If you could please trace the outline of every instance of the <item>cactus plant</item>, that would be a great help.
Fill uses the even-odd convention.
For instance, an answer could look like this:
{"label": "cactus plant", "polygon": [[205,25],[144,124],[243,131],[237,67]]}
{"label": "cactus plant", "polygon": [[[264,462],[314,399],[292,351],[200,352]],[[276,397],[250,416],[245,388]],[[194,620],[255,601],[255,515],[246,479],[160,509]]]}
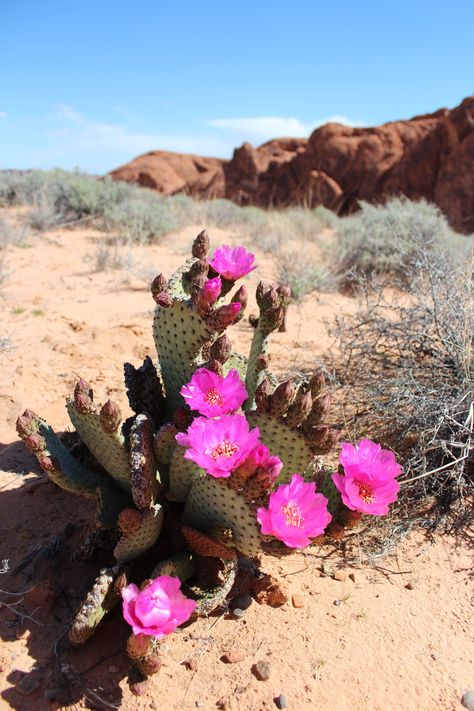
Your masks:
{"label": "cactus plant", "polygon": [[[75,618],[69,635],[76,645],[86,640],[118,598],[118,591],[123,588],[130,619],[134,619],[134,601],[141,594],[134,584],[125,589],[123,566],[128,565],[127,575],[141,584],[144,600],[153,581],[179,578],[185,591],[196,600],[193,615],[207,614],[224,601],[237,576],[239,555],[257,557],[266,552],[282,556],[287,550],[284,536],[278,537],[278,525],[297,526],[302,519],[296,499],[287,500],[276,513],[272,512],[272,493],[280,486],[300,491],[308,511],[315,496],[326,511],[324,520],[341,519],[341,496],[330,475],[323,469],[321,457],[335,445],[339,433],[323,423],[331,402],[321,371],[307,378],[299,376],[280,383],[269,370],[268,348],[271,334],[279,328],[291,295],[287,287],[260,283],[257,288],[258,317],[250,319],[254,332],[248,359],[233,350],[227,329],[242,318],[247,301],[246,287],[235,288],[235,281],[253,268],[253,256],[242,248],[223,247],[209,260],[209,236],[203,230],[194,241],[191,258],[167,280],[161,273],[153,281],[151,291],[156,304],[153,325],[157,362],[148,356],[139,368],[125,363],[125,387],[133,415],[123,422],[118,406],[109,400],[100,409],[94,405],[92,387],[80,378],[67,402],[67,412],[86,449],[77,460],[43,420],[29,410],[17,419],[17,432],[54,483],[68,491],[98,500],[97,526],[111,534],[105,538],[118,564],[101,572]],[[149,641],[131,637],[127,649],[136,669],[145,675],[159,670],[159,636],[148,632]],[[154,546],[162,531],[172,542],[172,557],[152,561]],[[204,398],[208,417],[196,417],[199,397]],[[217,437],[221,427],[223,439],[206,444],[206,437]],[[274,538],[261,532],[263,519]],[[207,391],[199,392],[199,382],[208,382]],[[229,400],[224,388],[235,388]],[[306,530],[317,531],[319,527],[306,525]],[[232,403],[226,411],[222,409],[227,400]]]}

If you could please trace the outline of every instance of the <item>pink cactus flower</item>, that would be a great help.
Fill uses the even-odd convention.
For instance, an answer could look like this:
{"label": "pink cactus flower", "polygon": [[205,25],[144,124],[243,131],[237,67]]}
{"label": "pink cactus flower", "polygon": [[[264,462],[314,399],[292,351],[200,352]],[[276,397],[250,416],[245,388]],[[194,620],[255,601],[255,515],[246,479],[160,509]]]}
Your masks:
{"label": "pink cactus flower", "polygon": [[124,619],[131,625],[135,635],[141,634],[160,638],[175,631],[177,627],[189,619],[195,608],[196,602],[185,597],[180,589],[181,582],[178,578],[164,575],[154,579],[141,591],[135,584],[130,584],[122,590],[123,608]]}
{"label": "pink cactus flower", "polygon": [[251,451],[257,446],[260,434],[257,427],[249,431],[249,426],[245,417],[241,415],[224,415],[218,419],[196,418],[188,429],[186,433],[177,433],[176,438],[178,444],[187,448],[184,457],[193,461],[210,475],[217,478],[226,478],[247,459]]}
{"label": "pink cactus flower", "polygon": [[280,540],[287,546],[293,548],[303,548],[310,544],[310,539],[320,536],[333,518],[327,509],[328,499],[321,494],[316,492],[316,486],[314,482],[305,482],[302,476],[298,474],[293,474],[289,484],[282,484],[270,495],[268,509],[263,507],[257,510],[257,519],[261,525],[261,532],[266,535],[271,535]]}
{"label": "pink cactus flower", "polygon": [[197,369],[188,384],[182,387],[180,392],[190,408],[208,417],[216,417],[231,413],[238,409],[247,398],[248,394],[237,370],[232,368],[224,378],[205,368]]}
{"label": "pink cactus flower", "polygon": [[249,477],[256,473],[258,470],[265,471],[267,475],[268,484],[274,483],[278,477],[283,467],[283,463],[278,456],[270,456],[270,452],[267,446],[263,444],[259,444],[250,454],[243,464],[239,468],[239,472]]}
{"label": "pink cactus flower", "polygon": [[397,463],[394,453],[388,450],[383,450],[380,445],[363,438],[356,446],[346,442],[342,444],[340,462],[344,470],[344,474],[334,473],[331,478],[340,493],[344,504],[353,511],[380,516],[388,513],[388,505],[396,500],[400,486],[396,479],[402,472],[401,466]]}
{"label": "pink cactus flower", "polygon": [[207,280],[199,291],[197,298],[197,307],[204,311],[212,306],[217,300],[221,292],[222,284],[220,277],[215,277],[217,278]]}
{"label": "pink cactus flower", "polygon": [[227,245],[223,245],[216,250],[210,264],[213,269],[226,279],[234,281],[244,276],[257,267],[253,264],[255,257],[253,253],[249,252],[242,246],[232,247]]}

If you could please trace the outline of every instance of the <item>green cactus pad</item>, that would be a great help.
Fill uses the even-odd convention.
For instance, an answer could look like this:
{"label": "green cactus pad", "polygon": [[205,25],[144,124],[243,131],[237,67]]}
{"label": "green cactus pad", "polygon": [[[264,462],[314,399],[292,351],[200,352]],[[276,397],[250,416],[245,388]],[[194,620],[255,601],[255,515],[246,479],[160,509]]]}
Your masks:
{"label": "green cactus pad", "polygon": [[106,433],[101,425],[100,416],[96,409],[86,413],[79,412],[75,406],[73,400],[67,399],[67,410],[71,421],[84,443],[97,460],[123,490],[129,493],[131,489],[130,484],[130,469],[129,456],[126,450],[123,436],[120,431],[113,433]]}
{"label": "green cactus pad", "polygon": [[153,447],[153,436],[151,423],[147,415],[141,414],[136,416],[130,432],[130,466],[131,474],[130,481],[134,503],[140,509],[146,509],[152,506],[158,493],[159,485],[155,455]]}
{"label": "green cactus pad", "polygon": [[197,478],[207,476],[194,462],[184,458],[185,449],[181,446],[176,444],[171,456],[169,468],[169,488],[167,494],[167,498],[172,501],[184,502],[193,483]]}
{"label": "green cactus pad", "polygon": [[177,407],[184,404],[179,392],[183,385],[189,382],[196,368],[204,362],[200,354],[202,346],[212,338],[213,334],[212,328],[198,315],[194,309],[191,301],[175,300],[172,306],[166,307],[156,306],[153,327],[153,333],[167,396],[167,405],[170,416]]}
{"label": "green cactus pad", "polygon": [[95,498],[97,489],[107,484],[107,480],[101,475],[87,468],[81,464],[75,459],[61,442],[50,426],[44,420],[39,420],[37,433],[42,436],[44,440],[46,448],[43,454],[47,456],[52,456],[56,461],[58,465],[54,470],[48,472],[49,478],[57,485],[69,492],[86,496],[91,498]]}
{"label": "green cactus pad", "polygon": [[160,562],[154,569],[150,577],[152,579],[162,575],[177,577],[183,582],[187,581],[196,571],[196,563],[191,553],[180,553]]}
{"label": "green cactus pad", "polygon": [[317,491],[323,494],[328,500],[328,510],[335,519],[341,513],[342,505],[341,496],[332,479],[332,470],[325,470],[321,475],[316,478],[317,484]]}
{"label": "green cactus pad", "polygon": [[178,431],[176,427],[173,423],[169,422],[162,426],[158,432],[154,436],[154,448],[156,459],[159,464],[169,464],[171,459],[172,454],[176,446],[176,441],[175,437]]}
{"label": "green cactus pad", "polygon": [[262,318],[260,318],[255,330],[251,346],[245,378],[245,384],[248,394],[248,398],[244,406],[244,410],[252,410],[255,405],[255,390],[265,377],[269,377],[267,371],[259,367],[258,362],[259,357],[267,355],[269,344],[269,337],[270,333],[266,327],[262,323]]}
{"label": "green cactus pad", "polygon": [[162,507],[157,503],[155,506],[141,513],[140,523],[134,531],[125,533],[119,541],[114,550],[114,555],[119,563],[124,563],[140,555],[150,548],[155,543],[159,536],[161,531],[164,516]]}
{"label": "green cactus pad", "polygon": [[245,380],[247,369],[247,361],[246,357],[238,353],[233,352],[224,364],[223,367],[225,375],[232,369],[236,369],[243,381]]}
{"label": "green cactus pad", "polygon": [[99,528],[104,529],[114,528],[117,524],[117,519],[121,512],[131,504],[130,498],[125,494],[123,490],[116,488],[111,481],[110,485],[107,483],[97,488],[97,502],[96,523]]}
{"label": "green cactus pad", "polygon": [[187,497],[183,518],[184,522],[205,532],[215,526],[223,526],[232,529],[233,541],[236,548],[245,555],[251,556],[260,554],[261,550],[260,546],[262,539],[255,513],[242,496],[228,487],[226,483],[210,476],[206,475],[194,481]]}
{"label": "green cactus pad", "polygon": [[69,637],[71,642],[76,645],[83,644],[93,633],[106,614],[115,607],[121,597],[115,588],[115,583],[122,571],[121,565],[115,567],[102,569],[92,588],[81,605],[71,625],[69,632]]}
{"label": "green cactus pad", "polygon": [[288,483],[293,473],[303,474],[315,457],[311,449],[297,429],[292,431],[285,423],[266,414],[253,411],[246,416],[250,426],[259,428],[262,441],[269,449],[272,455],[280,457],[283,463],[283,467],[276,483]]}

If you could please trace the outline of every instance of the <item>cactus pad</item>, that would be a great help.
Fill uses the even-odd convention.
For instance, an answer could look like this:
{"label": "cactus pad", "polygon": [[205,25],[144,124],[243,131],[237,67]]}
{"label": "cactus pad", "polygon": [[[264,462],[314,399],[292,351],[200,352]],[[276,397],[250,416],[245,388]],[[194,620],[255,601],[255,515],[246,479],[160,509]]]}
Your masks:
{"label": "cactus pad", "polygon": [[116,584],[123,571],[122,566],[115,566],[115,567],[102,569],[92,588],[81,605],[71,625],[69,633],[69,637],[72,643],[76,645],[83,644],[93,633],[106,614],[115,607],[120,598],[120,592],[118,588],[125,585],[125,579],[118,587]]}
{"label": "cactus pad", "polygon": [[119,563],[124,563],[140,555],[151,547],[156,541],[161,531],[164,516],[162,507],[157,504],[144,512],[140,512],[134,509],[126,509],[120,514],[119,521],[119,526],[123,535],[115,547],[114,554]]}

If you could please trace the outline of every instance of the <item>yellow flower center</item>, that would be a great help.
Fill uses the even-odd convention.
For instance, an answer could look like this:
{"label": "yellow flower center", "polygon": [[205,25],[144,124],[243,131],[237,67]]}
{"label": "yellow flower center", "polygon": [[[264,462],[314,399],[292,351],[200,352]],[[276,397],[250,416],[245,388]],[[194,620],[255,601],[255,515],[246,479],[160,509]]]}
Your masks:
{"label": "yellow flower center", "polygon": [[295,502],[291,501],[289,503],[281,507],[281,511],[285,518],[287,526],[288,525],[299,527],[303,525],[305,520],[299,508]]}
{"label": "yellow flower center", "polygon": [[212,405],[216,405],[220,407],[224,406],[224,399],[223,397],[216,388],[213,388],[208,391],[204,397],[204,401],[208,404]]}
{"label": "yellow flower center", "polygon": [[370,485],[366,483],[356,482],[359,490],[359,495],[362,500],[367,504],[373,503],[376,497],[374,490]]}
{"label": "yellow flower center", "polygon": [[239,445],[233,442],[224,437],[224,440],[209,451],[209,456],[214,460],[221,456],[228,458],[234,455],[239,449]]}

